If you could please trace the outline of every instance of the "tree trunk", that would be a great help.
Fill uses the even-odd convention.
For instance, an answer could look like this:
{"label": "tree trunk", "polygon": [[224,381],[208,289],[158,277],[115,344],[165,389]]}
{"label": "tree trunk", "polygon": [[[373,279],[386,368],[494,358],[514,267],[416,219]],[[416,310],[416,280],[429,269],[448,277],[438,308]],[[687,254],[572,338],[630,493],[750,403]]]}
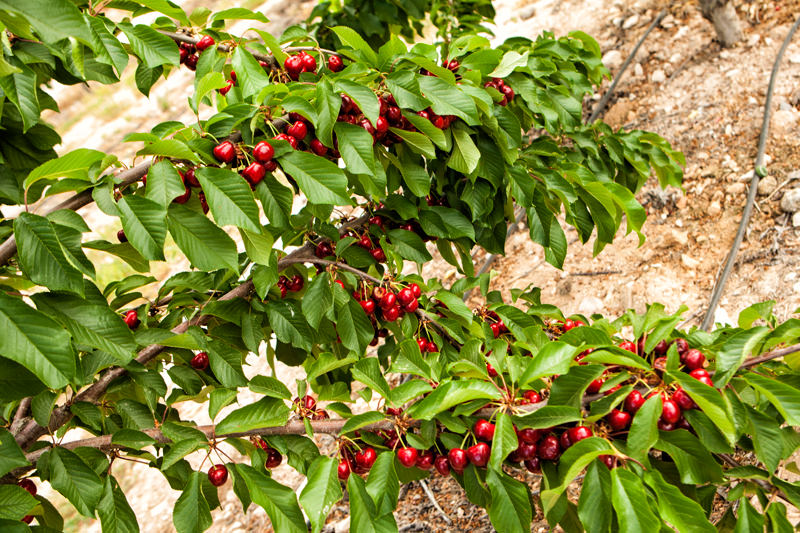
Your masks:
{"label": "tree trunk", "polygon": [[733,4],[732,0],[700,0],[700,6],[703,17],[712,22],[715,28],[718,39],[724,48],[732,46],[738,42],[743,38],[740,22]]}

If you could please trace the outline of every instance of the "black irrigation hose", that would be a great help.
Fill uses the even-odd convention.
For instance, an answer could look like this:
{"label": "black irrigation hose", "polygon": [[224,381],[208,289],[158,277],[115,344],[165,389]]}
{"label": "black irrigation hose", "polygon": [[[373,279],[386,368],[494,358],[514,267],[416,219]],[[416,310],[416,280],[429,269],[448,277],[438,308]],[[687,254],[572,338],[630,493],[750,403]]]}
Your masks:
{"label": "black irrigation hose", "polygon": [[776,58],[772,71],[766,98],[763,121],[759,140],[758,151],[755,163],[754,175],[751,181],[746,204],[742,214],[736,237],[731,248],[723,269],[715,283],[708,309],[705,315],[701,328],[706,331],[711,325],[726,284],[734,265],[750,219],[755,201],[760,177],[759,173],[763,173],[764,158],[772,110],[772,100],[778,74],[783,56],[800,24],[800,17],[790,30]]}
{"label": "black irrigation hose", "polygon": [[668,14],[667,10],[662,10],[645,32],[623,64],[619,72],[613,81],[608,90],[593,111],[588,121],[590,124],[599,118],[604,111],[619,82],[623,78],[624,74],[629,66],[635,58],[639,50],[652,31]]}

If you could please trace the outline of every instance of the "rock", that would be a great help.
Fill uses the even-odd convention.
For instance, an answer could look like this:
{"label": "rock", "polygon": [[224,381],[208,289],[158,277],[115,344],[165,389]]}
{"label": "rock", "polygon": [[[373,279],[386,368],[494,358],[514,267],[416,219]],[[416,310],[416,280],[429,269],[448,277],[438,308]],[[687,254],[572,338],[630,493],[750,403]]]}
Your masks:
{"label": "rock", "polygon": [[742,183],[750,183],[754,175],[754,171],[752,170],[751,170],[746,173],[739,176],[736,180],[737,182]]}
{"label": "rock", "polygon": [[800,188],[795,188],[787,191],[783,196],[781,203],[781,208],[784,212],[791,213],[795,213],[800,212]]}
{"label": "rock", "polygon": [[603,56],[602,60],[605,66],[610,70],[614,71],[620,68],[624,60],[623,61],[622,53],[618,50],[611,50]]}
{"label": "rock", "polygon": [[686,254],[681,254],[681,263],[687,268],[694,269],[698,267],[701,261],[692,258]]}
{"label": "rock", "polygon": [[689,243],[688,232],[674,229],[670,233],[670,235],[667,241],[681,247],[686,247]]}
{"label": "rock", "polygon": [[636,63],[634,67],[634,74],[636,78],[641,77],[644,75],[644,71],[642,66],[640,63]]}
{"label": "rock", "polygon": [[759,181],[758,188],[758,195],[763,196],[767,196],[774,192],[778,185],[777,181],[774,177],[770,176],[766,176]]}
{"label": "rock", "polygon": [[788,57],[788,59],[789,63],[796,64],[800,64],[800,54],[794,54]]}
{"label": "rock", "polygon": [[526,20],[532,18],[536,12],[536,8],[534,4],[531,4],[524,7],[519,11],[518,15],[521,20]]}
{"label": "rock", "polygon": [[622,25],[622,29],[626,30],[632,28],[638,24],[639,20],[639,16],[637,15],[633,15],[625,20]]}
{"label": "rock", "polygon": [[794,228],[800,228],[800,211],[799,211],[795,213],[794,214],[792,218],[792,224]]}
{"label": "rock", "polygon": [[710,217],[714,217],[719,215],[721,212],[721,205],[719,201],[712,201],[709,205],[707,212],[707,213]]}
{"label": "rock", "polygon": [[349,516],[345,518],[334,524],[334,528],[333,526],[334,533],[348,533],[350,528],[350,518]]}
{"label": "rock", "polygon": [[602,300],[596,297],[589,296],[582,299],[578,307],[578,313],[586,316],[590,316],[596,313],[602,313],[604,310],[604,304]]}
{"label": "rock", "polygon": [[776,135],[777,134],[787,134],[794,131],[798,121],[799,115],[796,111],[790,110],[778,110],[773,114],[772,121],[772,127]]}
{"label": "rock", "polygon": [[652,73],[651,78],[652,82],[655,83],[662,83],[667,80],[666,79],[666,75],[664,71],[660,69],[657,69]]}
{"label": "rock", "polygon": [[736,183],[729,185],[726,189],[726,193],[733,195],[739,195],[745,192],[746,187],[746,183]]}

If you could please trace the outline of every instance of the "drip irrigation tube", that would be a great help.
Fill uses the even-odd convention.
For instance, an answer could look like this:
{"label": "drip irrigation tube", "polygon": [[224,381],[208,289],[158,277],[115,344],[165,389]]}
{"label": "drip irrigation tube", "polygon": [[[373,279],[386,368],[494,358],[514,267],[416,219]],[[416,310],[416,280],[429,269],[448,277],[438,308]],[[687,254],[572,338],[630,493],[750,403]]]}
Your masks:
{"label": "drip irrigation tube", "polygon": [[701,328],[707,331],[712,324],[714,316],[726,284],[734,265],[750,219],[755,201],[761,172],[763,173],[764,158],[769,129],[769,125],[772,113],[772,101],[776,82],[783,56],[800,24],[800,17],[790,29],[776,58],[772,71],[766,98],[763,120],[755,163],[754,175],[750,183],[747,200],[734,242],[728,255],[722,271],[716,281],[708,307]]}

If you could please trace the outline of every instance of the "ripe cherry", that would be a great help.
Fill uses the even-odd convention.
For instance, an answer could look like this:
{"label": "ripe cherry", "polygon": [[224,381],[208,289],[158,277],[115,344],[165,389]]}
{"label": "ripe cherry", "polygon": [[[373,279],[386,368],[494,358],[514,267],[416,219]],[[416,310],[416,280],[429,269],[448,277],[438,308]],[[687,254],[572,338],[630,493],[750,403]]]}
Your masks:
{"label": "ripe cherry", "polygon": [[373,300],[369,299],[370,300],[361,300],[360,304],[362,308],[365,312],[366,314],[371,315],[374,313],[375,309],[375,304]]}
{"label": "ripe cherry", "polygon": [[264,166],[267,172],[271,172],[275,171],[278,167],[278,165],[276,161],[272,160],[265,163],[264,162]]}
{"label": "ripe cherry", "polygon": [[127,237],[123,229],[120,229],[117,233],[117,238],[120,243],[124,243],[128,241]]}
{"label": "ripe cherry", "polygon": [[265,463],[265,468],[272,469],[278,467],[281,463],[283,458],[279,451],[271,447],[267,446],[265,449],[267,456]]}
{"label": "ripe cherry", "polygon": [[450,463],[447,457],[442,455],[435,457],[434,463],[434,467],[439,474],[443,476],[448,476],[450,473]]}
{"label": "ripe cherry", "polygon": [[528,460],[524,461],[524,465],[527,470],[532,473],[540,473],[541,471],[540,461],[538,457],[535,457]]}
{"label": "ripe cherry", "polygon": [[397,299],[401,305],[406,305],[415,299],[413,292],[410,288],[404,288],[399,291],[397,295]]}
{"label": "ripe cherry", "polygon": [[498,338],[501,334],[500,327],[498,323],[492,323],[491,325],[490,323],[490,328],[494,337],[494,338]]}
{"label": "ripe cherry", "polygon": [[409,447],[404,447],[397,450],[397,456],[399,461],[404,467],[409,468],[415,466],[419,454],[417,449]]}
{"label": "ripe cherry", "polygon": [[425,470],[429,470],[433,467],[435,458],[434,453],[430,450],[425,450],[420,453],[416,461],[416,467]]}
{"label": "ripe cherry", "polygon": [[396,124],[402,120],[403,116],[400,108],[395,106],[390,106],[387,110],[386,116],[390,123]]}
{"label": "ripe cherry", "polygon": [[271,144],[266,141],[261,141],[257,143],[253,150],[253,156],[255,160],[261,163],[265,163],[272,160],[274,156],[275,151]]}
{"label": "ripe cherry", "polygon": [[429,353],[434,353],[438,352],[438,348],[435,342],[431,340],[429,342],[428,340],[427,351]]}
{"label": "ripe cherry", "polygon": [[383,313],[383,318],[389,322],[393,322],[399,318],[400,312],[400,307],[396,305],[383,310],[382,315]]}
{"label": "ripe cherry", "polygon": [[394,408],[390,407],[386,409],[387,414],[393,416],[399,416],[402,414],[403,410],[402,408]]}
{"label": "ripe cherry", "polygon": [[565,450],[569,448],[572,444],[573,443],[571,439],[570,435],[568,431],[564,431],[560,436],[559,438],[559,442],[562,450]]}
{"label": "ripe cherry", "polygon": [[189,168],[183,175],[185,183],[192,187],[200,188],[201,185],[195,174],[195,168]]}
{"label": "ripe cherry", "polygon": [[467,457],[471,463],[478,467],[484,467],[488,462],[490,454],[490,447],[485,442],[481,442],[469,447],[466,451]]}
{"label": "ripe cherry", "polygon": [[324,156],[328,153],[328,148],[318,139],[313,139],[310,143],[310,147],[313,153],[319,156]]}
{"label": "ripe cherry", "polygon": [[34,496],[37,494],[37,488],[34,482],[30,478],[26,478],[18,481],[17,485],[24,489]]}
{"label": "ripe cherry", "polygon": [[517,431],[517,434],[520,441],[530,444],[534,444],[538,442],[541,437],[541,431],[537,429],[526,428]]}
{"label": "ripe cherry", "polygon": [[303,404],[306,409],[313,410],[316,406],[316,401],[313,397],[309,395],[305,395],[302,399]]}
{"label": "ripe cherry", "polygon": [[397,296],[392,292],[387,291],[380,300],[379,303],[380,307],[385,310],[396,305],[397,303]]}
{"label": "ripe cherry", "polygon": [[449,463],[452,468],[458,472],[462,471],[467,466],[469,459],[467,455],[466,451],[460,448],[454,448],[449,450],[447,456]]}
{"label": "ripe cherry", "polygon": [[184,204],[190,199],[191,195],[191,190],[187,185],[183,194],[177,197],[173,200],[176,203],[180,204]]}
{"label": "ripe cherry", "polygon": [[574,321],[570,319],[566,319],[563,324],[562,328],[564,332],[570,331],[576,327]]}
{"label": "ripe cherry", "polygon": [[692,399],[682,388],[678,388],[672,395],[671,398],[683,411],[694,409],[696,405]]}
{"label": "ripe cherry", "polygon": [[673,424],[677,423],[681,416],[681,410],[677,403],[672,400],[662,400],[663,407],[662,408],[661,419],[668,423]]}
{"label": "ripe cherry", "polygon": [[523,393],[523,397],[531,403],[537,403],[541,402],[541,396],[538,391],[532,390],[528,390]]}
{"label": "ripe cherry", "polygon": [[328,68],[333,72],[337,72],[341,71],[344,67],[342,60],[339,56],[333,55],[328,57]]}
{"label": "ripe cherry", "polygon": [[316,60],[314,57],[304,52],[300,54],[302,62],[303,70],[306,72],[316,72],[317,65]]}
{"label": "ripe cherry", "polygon": [[581,440],[588,438],[590,438],[593,434],[592,430],[588,427],[584,426],[577,426],[569,429],[568,431],[570,438],[573,444]]}
{"label": "ripe cherry", "polygon": [[299,141],[305,139],[308,132],[308,129],[306,123],[302,121],[297,121],[287,129],[287,134],[293,137]]}
{"label": "ripe cherry", "polygon": [[298,149],[299,145],[298,139],[290,135],[286,134],[279,134],[274,137],[275,140],[283,140],[287,142],[291,145],[294,150]]}
{"label": "ripe cherry", "polygon": [[323,241],[318,243],[315,249],[315,255],[321,259],[329,256],[334,255],[332,244],[327,241]]}
{"label": "ripe cherry", "polygon": [[538,443],[538,457],[543,460],[553,461],[557,460],[560,455],[561,449],[560,450],[559,440],[552,434],[547,436]]}
{"label": "ripe cherry", "polygon": [[403,306],[403,310],[406,312],[411,313],[415,312],[418,308],[419,306],[419,302],[415,299]]}
{"label": "ripe cherry", "polygon": [[592,381],[587,388],[587,393],[591,394],[595,394],[599,393],[604,383],[604,379],[599,378]]}
{"label": "ripe cherry", "polygon": [[699,369],[695,369],[690,372],[689,375],[699,380],[701,377],[710,378],[710,374],[704,369],[700,368]]}
{"label": "ripe cherry", "polygon": [[201,52],[215,44],[215,40],[209,35],[204,35],[195,45],[197,50]]}
{"label": "ripe cherry", "polygon": [[676,428],[675,424],[668,422],[664,421],[663,419],[659,419],[657,423],[657,426],[659,430],[664,431],[672,431]]}
{"label": "ripe cherry", "polygon": [[696,370],[705,367],[706,359],[703,353],[696,349],[689,349],[682,358],[682,362],[691,370]]}
{"label": "ripe cherry", "polygon": [[232,89],[235,84],[234,80],[229,80],[225,83],[227,84],[223,87],[218,89],[219,93],[223,96],[226,96],[231,89]]}
{"label": "ripe cherry", "polygon": [[209,480],[213,486],[218,487],[222,485],[227,481],[228,475],[228,470],[224,464],[218,464],[211,467],[208,472],[208,476]]}
{"label": "ripe cherry", "polygon": [[366,234],[365,234],[355,243],[356,245],[365,249],[370,250],[372,247],[372,242],[368,235]]}
{"label": "ripe cherry", "polygon": [[260,182],[262,181],[266,174],[266,169],[261,163],[257,162],[253,162],[242,171],[242,174],[247,181],[254,187]]}
{"label": "ripe cherry", "polygon": [[658,356],[665,356],[668,350],[668,345],[665,340],[661,340],[654,348],[654,353]]}
{"label": "ripe cherry", "polygon": [[26,515],[20,520],[23,522],[27,524],[30,524],[34,518],[33,515]]}
{"label": "ripe cherry", "polygon": [[348,461],[344,459],[340,459],[338,466],[337,475],[340,480],[345,481],[349,478],[351,471],[350,465]]}
{"label": "ripe cherry", "polygon": [[636,344],[630,341],[623,341],[623,342],[619,344],[619,348],[629,351],[635,354],[637,353],[637,348]]}
{"label": "ripe cherry", "polygon": [[411,283],[408,287],[412,292],[415,298],[419,298],[421,295],[421,290],[420,286],[416,283]]}
{"label": "ripe cherry", "polygon": [[489,376],[493,378],[498,376],[498,373],[490,363],[487,363],[486,368],[487,366],[487,372]]}
{"label": "ripe cherry", "polygon": [[676,346],[679,355],[685,354],[689,349],[689,345],[687,340],[683,338],[677,338],[674,342]]}
{"label": "ripe cherry", "polygon": [[137,310],[130,310],[125,313],[124,317],[124,321],[130,329],[135,329],[139,326],[140,322]]}
{"label": "ripe cherry", "polygon": [[386,261],[386,257],[384,251],[380,248],[375,248],[371,250],[370,251],[370,252],[373,257],[377,262],[382,263]]}
{"label": "ripe cherry", "polygon": [[616,456],[610,455],[602,455],[598,457],[605,466],[610,470],[614,469],[617,464],[617,460]]}
{"label": "ripe cherry", "polygon": [[616,409],[614,409],[608,416],[608,421],[613,430],[617,431],[621,431],[626,429],[629,427],[632,417],[630,413]]}
{"label": "ripe cherry", "polygon": [[219,161],[223,163],[229,164],[234,161],[236,154],[236,150],[234,144],[230,141],[224,141],[213,148],[212,152],[215,158]]}
{"label": "ripe cherry", "polygon": [[203,371],[207,369],[209,365],[209,358],[207,352],[200,352],[195,354],[190,361],[190,365],[194,368],[198,370]]}
{"label": "ripe cherry", "polygon": [[197,65],[199,60],[198,54],[194,53],[193,54],[189,54],[186,58],[184,63],[186,67],[193,71],[196,70]]}
{"label": "ripe cherry", "polygon": [[375,123],[375,129],[377,133],[381,134],[387,132],[389,128],[389,122],[383,116],[379,116]]}
{"label": "ripe cherry", "polygon": [[635,390],[629,393],[624,402],[624,409],[629,413],[633,414],[637,412],[641,406],[645,403],[645,399],[639,391]]}
{"label": "ripe cherry", "polygon": [[355,454],[355,460],[356,464],[363,468],[368,470],[372,467],[375,462],[377,458],[377,454],[373,447],[366,447],[360,451]]}
{"label": "ripe cherry", "polygon": [[364,118],[358,123],[362,128],[366,130],[369,134],[374,136],[376,132],[375,128],[371,122],[366,118]]}
{"label": "ripe cherry", "polygon": [[299,274],[295,274],[290,282],[287,286],[288,289],[293,292],[298,292],[303,289],[305,279]]}
{"label": "ripe cherry", "polygon": [[303,70],[303,63],[302,58],[297,55],[286,57],[284,64],[284,68],[286,69],[287,73],[291,79],[296,81]]}
{"label": "ripe cherry", "polygon": [[495,424],[487,421],[488,420],[479,419],[474,424],[473,428],[476,438],[485,441],[492,441],[494,435],[495,429]]}
{"label": "ripe cherry", "polygon": [[701,377],[697,378],[700,382],[708,386],[713,387],[714,387],[714,384],[712,378],[708,376],[699,376]]}
{"label": "ripe cherry", "polygon": [[425,353],[427,349],[428,345],[428,341],[424,338],[420,338],[416,340],[419,347],[421,353]]}
{"label": "ripe cherry", "polygon": [[325,420],[330,418],[330,417],[327,411],[322,409],[320,410],[315,411],[311,418],[313,420]]}

